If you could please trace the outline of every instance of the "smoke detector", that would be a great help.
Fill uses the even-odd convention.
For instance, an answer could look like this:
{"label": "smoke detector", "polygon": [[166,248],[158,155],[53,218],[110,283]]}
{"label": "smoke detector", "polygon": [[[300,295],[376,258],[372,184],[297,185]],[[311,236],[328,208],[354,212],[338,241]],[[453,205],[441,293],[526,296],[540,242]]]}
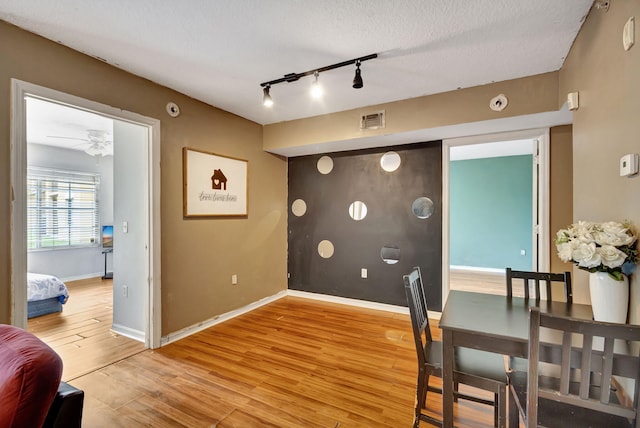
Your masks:
{"label": "smoke detector", "polygon": [[172,117],[178,117],[180,113],[180,109],[178,105],[177,104],[173,102],[169,102],[166,106],[166,110],[168,114]]}
{"label": "smoke detector", "polygon": [[503,94],[500,94],[493,98],[492,98],[490,102],[490,106],[491,110],[496,111],[500,111],[504,110],[507,106],[508,105],[508,101],[507,97]]}

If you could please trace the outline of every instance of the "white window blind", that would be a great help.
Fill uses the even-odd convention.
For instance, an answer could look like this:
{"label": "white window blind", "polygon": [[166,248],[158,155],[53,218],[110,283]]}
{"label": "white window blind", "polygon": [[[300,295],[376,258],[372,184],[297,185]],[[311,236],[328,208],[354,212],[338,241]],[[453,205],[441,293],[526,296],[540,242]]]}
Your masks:
{"label": "white window blind", "polygon": [[29,167],[27,175],[27,241],[28,249],[36,249],[93,246],[98,243],[99,211],[99,190],[100,178],[99,174],[66,171]]}

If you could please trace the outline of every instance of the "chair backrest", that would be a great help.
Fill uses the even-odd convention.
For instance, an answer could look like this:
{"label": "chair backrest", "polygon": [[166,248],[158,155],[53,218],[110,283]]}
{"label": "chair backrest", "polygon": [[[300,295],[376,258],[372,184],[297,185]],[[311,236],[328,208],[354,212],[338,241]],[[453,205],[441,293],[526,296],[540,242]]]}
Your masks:
{"label": "chair backrest", "polygon": [[432,341],[428,317],[426,300],[422,280],[421,273],[419,267],[414,267],[409,274],[403,276],[405,290],[409,309],[416,348],[419,363],[421,367],[425,364],[425,358],[424,349],[426,344]]}
{"label": "chair backrest", "polygon": [[[538,398],[541,398],[623,417],[635,421],[637,426],[638,405],[640,392],[640,357],[637,352],[640,341],[640,326],[624,324],[606,323],[544,313],[537,307],[531,307],[530,315],[528,359],[527,406],[527,426],[538,426]],[[551,345],[540,340],[540,327],[562,332],[562,344]],[[549,375],[544,383],[540,382],[539,362],[545,362],[545,375],[555,367],[559,377],[553,376],[553,381],[549,382]],[[610,386],[613,382],[619,394],[623,385],[632,391],[626,391],[625,396],[613,398]],[[618,350],[614,351],[614,343],[617,339],[622,346],[628,341],[637,343],[630,343],[632,352]],[[604,340],[604,346],[594,346],[598,340]],[[625,398],[633,396],[633,404],[629,405]]]}
{"label": "chair backrest", "polygon": [[535,299],[540,301],[541,295],[541,282],[545,287],[547,300],[552,300],[552,282],[560,282],[564,284],[564,298],[567,303],[572,303],[573,294],[572,296],[571,276],[570,272],[558,273],[533,272],[525,271],[517,271],[510,268],[506,268],[506,274],[507,296],[512,298],[513,292],[514,279],[520,279],[523,281],[517,281],[523,285],[525,298],[530,298],[530,284],[534,284]]}

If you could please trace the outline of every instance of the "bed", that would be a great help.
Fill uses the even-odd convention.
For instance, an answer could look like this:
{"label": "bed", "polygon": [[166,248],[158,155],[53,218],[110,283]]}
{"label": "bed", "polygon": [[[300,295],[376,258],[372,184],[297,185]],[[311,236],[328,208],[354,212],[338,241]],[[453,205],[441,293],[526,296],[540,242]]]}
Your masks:
{"label": "bed", "polygon": [[27,273],[27,290],[28,318],[31,318],[43,315],[62,311],[62,305],[67,302],[69,295],[66,285],[55,276],[33,273]]}

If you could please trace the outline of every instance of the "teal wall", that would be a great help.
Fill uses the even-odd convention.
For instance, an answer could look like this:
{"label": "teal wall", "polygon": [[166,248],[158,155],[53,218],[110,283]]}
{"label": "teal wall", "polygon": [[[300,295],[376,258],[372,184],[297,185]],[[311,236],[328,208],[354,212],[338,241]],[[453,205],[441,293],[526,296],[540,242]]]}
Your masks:
{"label": "teal wall", "polygon": [[[455,161],[450,162],[450,265],[502,269],[509,267],[520,270],[532,270],[532,173],[532,155],[526,155]],[[526,255],[521,255],[521,249],[526,250]]]}

